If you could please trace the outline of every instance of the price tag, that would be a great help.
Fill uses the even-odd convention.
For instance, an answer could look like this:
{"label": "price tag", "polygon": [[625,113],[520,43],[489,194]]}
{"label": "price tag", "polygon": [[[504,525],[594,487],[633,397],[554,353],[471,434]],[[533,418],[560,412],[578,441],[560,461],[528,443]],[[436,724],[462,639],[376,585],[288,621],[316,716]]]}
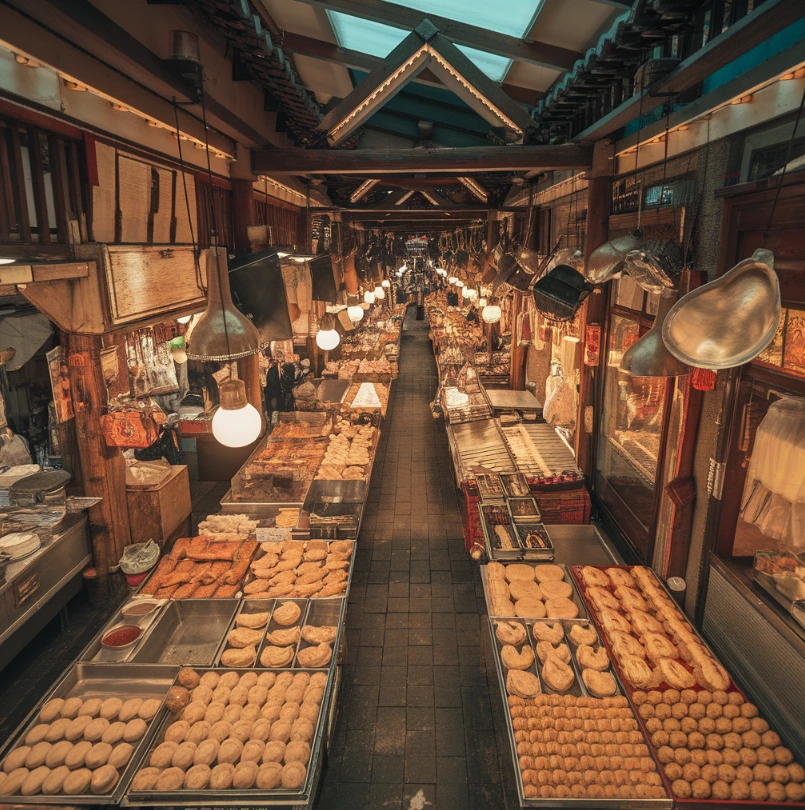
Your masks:
{"label": "price tag", "polygon": [[256,538],[258,542],[283,542],[291,539],[291,530],[287,528],[258,528],[256,531]]}
{"label": "price tag", "polygon": [[39,572],[37,571],[15,582],[13,586],[15,599],[15,607],[19,607],[39,591],[41,585]]}

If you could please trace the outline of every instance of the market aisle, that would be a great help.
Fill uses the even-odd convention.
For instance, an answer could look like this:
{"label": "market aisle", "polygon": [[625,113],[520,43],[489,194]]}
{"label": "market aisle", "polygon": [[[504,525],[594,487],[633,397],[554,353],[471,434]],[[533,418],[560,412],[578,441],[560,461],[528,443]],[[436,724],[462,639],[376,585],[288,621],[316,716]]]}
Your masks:
{"label": "market aisle", "polygon": [[426,321],[415,321],[415,308],[410,308],[402,338],[400,368],[376,461],[357,557],[347,615],[347,660],[344,668],[338,720],[328,770],[316,810],[426,810],[496,809],[516,806],[511,769],[508,747],[503,745],[502,711],[494,671],[487,674],[482,665],[480,628],[484,605],[478,569],[465,552],[444,424],[433,420],[428,406],[436,391],[437,377]]}

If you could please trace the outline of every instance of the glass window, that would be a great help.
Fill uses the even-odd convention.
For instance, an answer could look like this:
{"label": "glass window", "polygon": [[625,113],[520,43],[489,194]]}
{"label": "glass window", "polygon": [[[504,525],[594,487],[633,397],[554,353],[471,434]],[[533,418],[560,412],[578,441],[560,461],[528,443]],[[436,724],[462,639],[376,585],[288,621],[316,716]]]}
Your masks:
{"label": "glass window", "polygon": [[487,0],[393,0],[395,5],[400,5],[438,16],[459,21],[478,27],[520,38],[528,32],[537,13],[545,0],[508,0],[505,7],[505,13],[501,13],[501,8]]}
{"label": "glass window", "polygon": [[598,471],[607,483],[598,494],[616,516],[626,510],[642,529],[641,535],[628,538],[647,558],[649,553],[648,534],[654,517],[655,495],[661,439],[665,420],[666,379],[633,377],[620,371],[619,366],[623,354],[646,330],[638,321],[615,313],[611,317],[598,455]]}

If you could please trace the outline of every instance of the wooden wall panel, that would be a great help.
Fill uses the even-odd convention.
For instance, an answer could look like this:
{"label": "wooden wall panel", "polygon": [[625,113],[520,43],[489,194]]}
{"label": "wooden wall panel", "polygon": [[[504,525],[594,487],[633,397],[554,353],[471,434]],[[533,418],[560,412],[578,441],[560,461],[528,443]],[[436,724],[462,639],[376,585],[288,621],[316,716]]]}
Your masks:
{"label": "wooden wall panel", "polygon": [[116,190],[116,150],[111,146],[96,141],[95,146],[98,177],[98,185],[92,187],[92,240],[98,242],[115,242]]}

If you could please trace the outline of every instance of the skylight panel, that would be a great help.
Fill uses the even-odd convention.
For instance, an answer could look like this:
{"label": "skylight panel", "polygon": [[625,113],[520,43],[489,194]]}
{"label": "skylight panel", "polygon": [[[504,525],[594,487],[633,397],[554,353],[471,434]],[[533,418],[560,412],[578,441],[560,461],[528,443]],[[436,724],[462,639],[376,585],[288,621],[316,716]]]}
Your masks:
{"label": "skylight panel", "polygon": [[[369,54],[373,56],[384,58],[408,35],[407,31],[383,24],[348,15],[340,12],[328,11],[328,15],[336,35],[338,43],[343,48]],[[463,46],[458,46],[476,66],[494,81],[502,81],[512,63],[510,59]],[[459,0],[450,0],[451,3]]]}

